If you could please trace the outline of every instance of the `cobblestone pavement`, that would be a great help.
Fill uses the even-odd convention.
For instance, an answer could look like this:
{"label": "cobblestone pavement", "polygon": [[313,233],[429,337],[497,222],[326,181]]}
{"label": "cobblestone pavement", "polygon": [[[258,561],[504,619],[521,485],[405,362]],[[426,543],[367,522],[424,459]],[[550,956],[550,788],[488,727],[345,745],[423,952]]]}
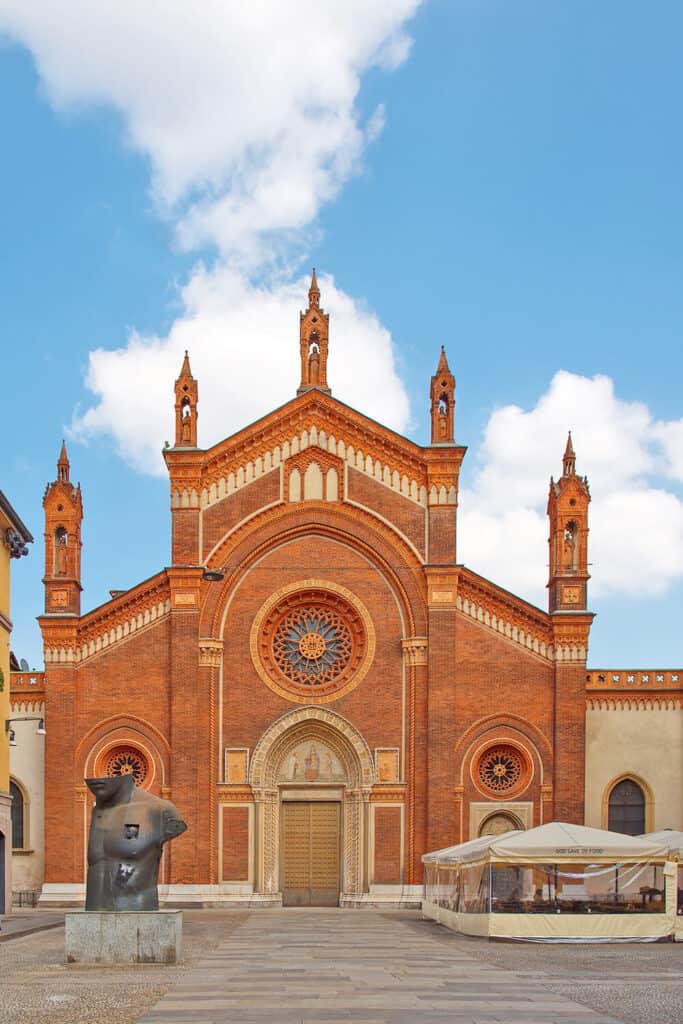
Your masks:
{"label": "cobblestone pavement", "polygon": [[446,1022],[458,1024],[683,1024],[683,944],[548,946],[490,943],[458,936],[413,912],[314,910],[186,911],[184,913],[185,964],[175,967],[109,968],[63,964],[63,929],[41,932],[0,945],[0,1024],[239,1024],[243,1022],[330,1024],[353,1021],[359,1024]]}

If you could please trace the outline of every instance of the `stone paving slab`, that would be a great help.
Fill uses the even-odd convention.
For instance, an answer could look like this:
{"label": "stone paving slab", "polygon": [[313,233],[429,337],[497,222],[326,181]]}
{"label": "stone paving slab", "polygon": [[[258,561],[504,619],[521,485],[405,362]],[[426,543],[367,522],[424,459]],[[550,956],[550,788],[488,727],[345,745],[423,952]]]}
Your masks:
{"label": "stone paving slab", "polygon": [[64,922],[64,913],[55,913],[47,911],[28,909],[22,909],[10,915],[0,915],[0,942],[4,942],[37,932],[62,926]]}
{"label": "stone paving slab", "polygon": [[619,1024],[617,1018],[600,1014],[550,990],[538,977],[526,977],[476,958],[448,931],[415,915],[360,911],[262,910],[249,915],[228,937],[184,974],[180,982],[138,1020],[138,1024],[264,1024],[332,1024],[353,1021],[357,1024],[436,1024],[447,1021],[451,1024]]}

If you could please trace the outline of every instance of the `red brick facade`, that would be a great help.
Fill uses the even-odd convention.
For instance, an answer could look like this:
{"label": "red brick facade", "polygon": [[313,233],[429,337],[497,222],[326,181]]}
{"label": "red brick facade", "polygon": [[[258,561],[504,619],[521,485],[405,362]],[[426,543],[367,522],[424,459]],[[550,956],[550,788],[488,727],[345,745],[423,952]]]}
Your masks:
{"label": "red brick facade", "polygon": [[[169,470],[172,526],[171,567],[91,612],[79,615],[81,494],[70,483],[65,451],[60,459],[59,478],[46,492],[46,608],[42,620],[47,676],[46,885],[83,883],[87,801],[83,778],[103,770],[108,753],[120,747],[140,752],[147,770],[142,784],[174,800],[190,827],[164,854],[162,882],[203,893],[202,899],[255,898],[278,901],[280,862],[279,806],[285,789],[313,797],[316,784],[341,805],[341,900],[350,904],[377,897],[384,886],[419,892],[422,853],[475,836],[494,812],[526,827],[558,817],[583,823],[585,662],[591,616],[586,610],[588,492],[567,452],[561,481],[551,484],[551,612],[546,614],[458,564],[456,553],[458,478],[465,449],[454,442],[454,382],[443,351],[431,389],[432,443],[423,449],[332,398],[327,381],[328,324],[314,279],[301,326],[302,379],[296,397],[283,407],[209,450],[197,448],[197,388],[187,356],[176,384],[176,444],[163,453]],[[300,777],[294,748],[309,742],[325,753],[326,769],[317,754]]]}

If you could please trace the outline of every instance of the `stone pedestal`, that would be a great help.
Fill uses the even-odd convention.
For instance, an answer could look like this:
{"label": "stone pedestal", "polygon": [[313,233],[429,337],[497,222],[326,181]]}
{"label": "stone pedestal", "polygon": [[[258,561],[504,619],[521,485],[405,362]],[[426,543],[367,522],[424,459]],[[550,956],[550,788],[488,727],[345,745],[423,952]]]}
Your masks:
{"label": "stone pedestal", "polygon": [[124,964],[147,963],[178,963],[182,957],[182,911],[161,910],[146,912],[114,912],[82,911],[65,914],[65,950],[67,962],[90,963],[120,963]]}

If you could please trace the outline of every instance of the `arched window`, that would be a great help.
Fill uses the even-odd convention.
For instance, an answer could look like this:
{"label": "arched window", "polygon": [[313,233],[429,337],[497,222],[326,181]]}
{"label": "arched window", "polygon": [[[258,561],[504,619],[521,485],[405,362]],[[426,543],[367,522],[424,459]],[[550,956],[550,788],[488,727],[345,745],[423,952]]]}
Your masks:
{"label": "arched window", "polygon": [[641,787],[634,780],[626,778],[622,780],[615,785],[609,796],[608,815],[608,830],[630,835],[642,835],[645,831],[645,795]]}
{"label": "arched window", "polygon": [[9,789],[12,798],[11,811],[12,833],[12,845],[13,849],[23,849],[25,844],[24,829],[24,796],[20,788],[15,782],[11,780]]}

